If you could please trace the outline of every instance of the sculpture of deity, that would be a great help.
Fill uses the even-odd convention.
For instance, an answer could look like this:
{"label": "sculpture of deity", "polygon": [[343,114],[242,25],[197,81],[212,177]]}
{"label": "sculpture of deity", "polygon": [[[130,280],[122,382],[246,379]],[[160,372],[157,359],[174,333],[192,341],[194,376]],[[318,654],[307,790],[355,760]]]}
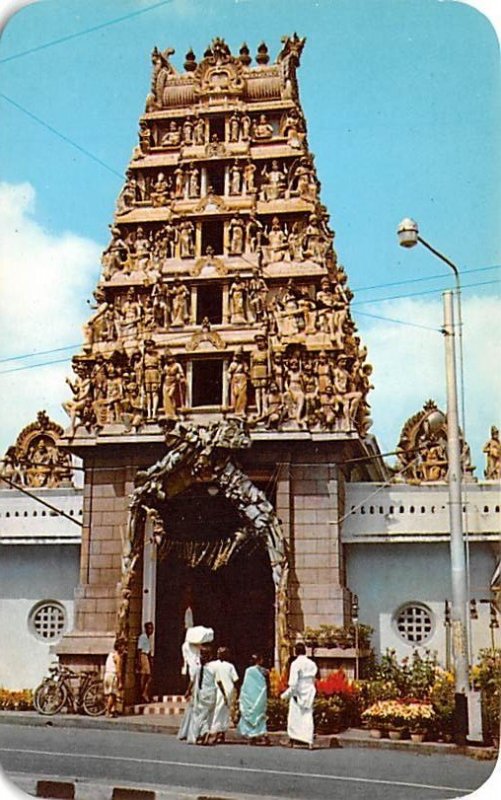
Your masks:
{"label": "sculpture of deity", "polygon": [[241,137],[243,141],[247,141],[250,139],[251,133],[252,122],[250,117],[248,114],[244,114],[241,118],[240,122],[241,124]]}
{"label": "sculpture of deity", "polygon": [[326,430],[332,430],[335,426],[340,411],[342,407],[339,400],[334,391],[333,386],[329,383],[325,383],[319,391],[319,405],[318,416],[320,420],[321,427]]}
{"label": "sculpture of deity", "polygon": [[85,422],[87,417],[92,398],[92,384],[89,370],[85,364],[77,362],[73,362],[73,367],[76,377],[73,382],[67,377],[66,382],[70,388],[73,394],[73,399],[62,403],[63,408],[70,418],[70,437],[75,435],[78,420]]}
{"label": "sculpture of deity", "polygon": [[285,409],[281,392],[276,382],[274,380],[270,381],[266,395],[266,411],[263,418],[264,418],[266,428],[276,430],[281,424],[285,416]]}
{"label": "sculpture of deity", "polygon": [[332,336],[334,333],[334,310],[333,312],[334,298],[330,281],[326,276],[321,281],[321,289],[317,291],[316,296],[318,324],[319,330]]}
{"label": "sculpture of deity", "polygon": [[144,233],[144,229],[139,225],[134,242],[134,249],[133,262],[137,270],[147,271],[150,264],[151,252],[151,246],[150,242]]}
{"label": "sculpture of deity", "polygon": [[167,205],[170,199],[170,179],[166,179],[163,172],[159,172],[156,180],[152,187],[150,195],[153,208]]}
{"label": "sculpture of deity", "polygon": [[142,120],[140,123],[139,138],[139,147],[142,154],[146,154],[150,151],[152,143],[151,128],[146,120]]}
{"label": "sculpture of deity", "polygon": [[175,258],[175,250],[178,237],[178,233],[176,228],[172,221],[168,220],[164,225],[163,229],[163,233],[165,245],[165,254],[167,258]]}
{"label": "sculpture of deity", "polygon": [[91,370],[91,379],[93,391],[93,397],[95,401],[103,400],[106,396],[106,391],[108,376],[108,374],[106,365],[103,354],[98,353],[96,356],[95,362]]}
{"label": "sculpture of deity", "polygon": [[84,342],[84,350],[91,351],[93,342],[103,340],[103,324],[105,313],[109,308],[109,303],[107,302],[105,292],[98,287],[93,293],[96,304],[91,306],[95,313],[91,317],[83,326]]}
{"label": "sculpture of deity", "polygon": [[179,165],[174,171],[174,195],[175,199],[183,199],[185,192],[186,177],[183,168]]}
{"label": "sculpture of deity", "polygon": [[231,220],[229,224],[229,234],[230,238],[229,245],[229,255],[242,255],[244,248],[244,223],[237,212]]}
{"label": "sculpture of deity", "polygon": [[286,136],[288,145],[295,149],[302,149],[305,137],[302,122],[296,109],[292,108],[287,114],[281,126],[281,132],[283,136]]}
{"label": "sculpture of deity", "polygon": [[281,315],[281,321],[280,332],[282,337],[288,337],[296,335],[299,331],[299,313],[298,296],[294,287],[292,279],[290,279],[280,299]]}
{"label": "sculpture of deity", "polygon": [[278,351],[274,351],[272,355],[271,370],[272,378],[281,393],[283,393],[285,384],[285,369],[282,354]]}
{"label": "sculpture of deity", "polygon": [[180,256],[182,259],[187,258],[193,258],[195,250],[194,239],[194,233],[195,229],[191,220],[183,220],[179,226],[179,236]]}
{"label": "sculpture of deity", "polygon": [[280,167],[277,160],[273,159],[271,163],[271,170],[265,165],[261,172],[262,177],[261,192],[261,199],[267,201],[273,201],[284,197],[286,182],[286,173]]}
{"label": "sculpture of deity", "polygon": [[194,144],[199,145],[204,145],[206,140],[206,127],[205,122],[203,118],[198,118],[195,123],[194,128]]}
{"label": "sculpture of deity", "polygon": [[171,120],[168,129],[164,134],[161,139],[161,145],[169,147],[179,146],[181,142],[181,133],[178,124],[175,120]]}
{"label": "sculpture of deity", "polygon": [[304,426],[303,418],[305,407],[305,385],[304,378],[299,361],[296,357],[292,357],[285,371],[285,387],[284,400],[286,405],[289,418],[294,420],[300,428]]}
{"label": "sculpture of deity", "polygon": [[323,349],[319,354],[316,364],[316,371],[319,393],[323,393],[328,385],[332,387],[333,375],[333,367],[326,353]]}
{"label": "sculpture of deity", "polygon": [[260,114],[260,115],[258,120],[254,122],[252,129],[252,138],[259,140],[264,140],[272,138],[273,134],[273,126],[268,122],[266,114]]}
{"label": "sculpture of deity", "polygon": [[316,334],[317,311],[315,302],[310,295],[307,287],[302,287],[300,295],[298,299],[298,306],[302,316],[304,332],[306,334]]}
{"label": "sculpture of deity", "polygon": [[129,254],[129,250],[127,245],[122,237],[120,229],[116,226],[110,226],[111,233],[112,237],[109,245],[104,251],[102,255],[103,277],[105,280],[109,280],[115,272],[123,270]]}
{"label": "sculpture of deity", "polygon": [[137,181],[134,175],[129,170],[126,177],[126,181],[123,188],[118,197],[116,205],[116,215],[119,216],[125,214],[133,208],[136,203],[137,195]]}
{"label": "sculpture of deity", "polygon": [[245,324],[247,321],[245,310],[245,304],[246,294],[245,285],[241,278],[237,275],[230,287],[229,294],[230,318],[231,324]]}
{"label": "sculpture of deity", "polygon": [[129,375],[124,382],[124,396],[122,402],[122,420],[128,433],[131,429],[137,432],[143,422],[143,407],[141,395],[141,390],[134,375]]}
{"label": "sculpture of deity", "polygon": [[263,322],[265,317],[266,307],[266,300],[268,292],[268,287],[263,277],[259,273],[255,268],[251,277],[248,282],[247,290],[248,294],[248,305],[251,316],[254,322]]}
{"label": "sculpture of deity", "polygon": [[294,173],[295,191],[300,198],[309,201],[315,201],[317,196],[317,185],[313,169],[312,168],[310,159],[305,156],[300,159],[299,165],[296,168]]}
{"label": "sculpture of deity", "polygon": [[251,159],[247,159],[247,161],[243,169],[243,186],[245,194],[248,195],[255,193],[256,189],[255,180],[255,175],[257,167]]}
{"label": "sculpture of deity", "polygon": [[246,226],[246,239],[248,250],[251,252],[256,252],[258,245],[260,245],[261,236],[263,229],[262,223],[256,219],[255,215],[251,213]]}
{"label": "sculpture of deity", "polygon": [[122,339],[136,337],[138,326],[142,318],[143,309],[140,302],[137,300],[134,288],[130,287],[127,292],[126,298],[121,308],[119,309],[117,317],[117,325],[119,337]]}
{"label": "sculpture of deity", "polygon": [[172,318],[171,325],[174,327],[179,326],[183,326],[189,322],[189,301],[190,293],[188,287],[179,280],[181,279],[176,279],[171,291],[172,301]]}
{"label": "sculpture of deity", "polygon": [[229,123],[229,142],[238,142],[240,134],[240,123],[238,113],[234,112],[231,117]]}
{"label": "sculpture of deity", "polygon": [[248,368],[244,358],[243,348],[239,348],[235,353],[231,362],[228,368],[229,388],[229,404],[236,416],[246,417],[247,401]]}
{"label": "sculpture of deity", "polygon": [[106,392],[104,400],[104,404],[107,409],[107,422],[114,423],[121,421],[123,392],[122,385],[122,378],[112,363],[108,363],[107,371]]}
{"label": "sculpture of deity", "polygon": [[318,263],[322,263],[326,252],[327,244],[325,236],[320,229],[317,216],[313,214],[310,215],[308,223],[303,233],[303,242],[302,244],[304,256]]}
{"label": "sculpture of deity", "polygon": [[483,446],[483,451],[486,455],[486,466],[484,471],[484,475],[487,480],[497,480],[501,479],[501,445],[499,431],[497,427],[493,426],[491,428],[489,441]]}
{"label": "sculpture of deity", "polygon": [[332,331],[331,333],[333,346],[339,349],[343,349],[343,344],[345,331],[345,327],[348,317],[348,301],[340,284],[336,284],[332,294]]}
{"label": "sculpture of deity", "polygon": [[236,158],[234,164],[230,168],[230,195],[236,195],[240,194],[242,185],[242,172],[237,159]]}
{"label": "sculpture of deity", "polygon": [[253,338],[256,344],[256,348],[250,352],[250,379],[255,392],[255,398],[257,414],[256,419],[260,419],[264,417],[267,409],[266,402],[266,390],[270,375],[269,362],[269,355],[266,338],[263,334],[258,334]]}
{"label": "sculpture of deity", "polygon": [[171,300],[170,295],[165,284],[157,282],[153,287],[152,291],[153,315],[155,324],[161,328],[165,328],[169,327],[171,316]]}
{"label": "sculpture of deity", "polygon": [[268,242],[268,260],[272,263],[284,260],[283,259],[287,248],[287,236],[281,227],[279,217],[273,217],[270,231],[267,228],[265,231]]}
{"label": "sculpture of deity", "polygon": [[150,421],[157,418],[158,410],[161,379],[160,359],[153,340],[148,339],[144,341],[143,366],[143,384],[146,403],[146,410],[147,420]]}
{"label": "sculpture of deity", "polygon": [[178,419],[178,409],[184,407],[186,403],[186,380],[182,366],[175,358],[173,354],[167,350],[165,356],[162,372],[163,372],[163,390],[162,392],[164,416],[168,419]]}
{"label": "sculpture of deity", "polygon": [[191,163],[190,168],[188,172],[188,194],[190,198],[194,198],[199,197],[200,193],[200,172],[197,166],[193,163]]}
{"label": "sculpture of deity", "polygon": [[288,248],[291,261],[304,261],[304,256],[302,246],[302,234],[299,221],[295,221],[292,226],[288,238]]}
{"label": "sculpture of deity", "polygon": [[182,129],[183,139],[183,143],[188,145],[192,144],[193,140],[193,131],[194,127],[193,122],[190,116],[187,116],[183,123]]}

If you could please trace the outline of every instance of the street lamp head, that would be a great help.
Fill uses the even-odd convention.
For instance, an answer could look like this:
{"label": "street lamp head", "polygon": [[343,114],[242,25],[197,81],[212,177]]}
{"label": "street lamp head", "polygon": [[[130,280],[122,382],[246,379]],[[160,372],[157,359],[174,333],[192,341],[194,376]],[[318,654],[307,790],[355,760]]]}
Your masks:
{"label": "street lamp head", "polygon": [[405,218],[400,223],[397,229],[397,233],[400,245],[409,248],[415,246],[418,242],[419,231],[417,223],[413,220],[409,218]]}

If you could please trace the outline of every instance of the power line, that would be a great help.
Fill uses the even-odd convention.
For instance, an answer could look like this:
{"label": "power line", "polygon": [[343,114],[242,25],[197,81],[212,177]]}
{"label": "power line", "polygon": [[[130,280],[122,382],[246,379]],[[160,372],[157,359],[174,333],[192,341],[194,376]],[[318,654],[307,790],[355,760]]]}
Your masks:
{"label": "power line", "polygon": [[9,484],[11,488],[15,489],[31,498],[33,500],[48,508],[54,513],[67,519],[82,528],[83,524],[73,517],[37,496],[4,476],[2,476],[1,480]]}
{"label": "power line", "polygon": [[81,343],[77,343],[72,345],[49,350],[43,351],[36,351],[27,354],[14,356],[9,357],[0,359],[0,364],[11,361],[19,360],[23,360],[29,358],[41,356],[64,351],[77,349],[81,347]]}
{"label": "power line", "polygon": [[[435,294],[442,291],[442,289],[432,289],[419,292],[415,292],[398,295],[389,296],[375,299],[351,302],[351,306],[357,306],[363,304],[368,304],[384,302],[392,300],[420,296],[424,295]],[[477,282],[469,284],[463,284],[461,288],[464,289],[493,284],[499,284],[500,280]]]}
{"label": "power line", "polygon": [[62,140],[73,147],[86,156],[116,176],[123,180],[123,174],[111,167],[91,152],[64,134],[23,106],[0,91],[0,97],[33,120]]}
{"label": "power line", "polygon": [[35,364],[27,365],[6,370],[0,371],[0,375],[7,374],[15,372],[20,371],[42,367],[59,363],[64,363],[69,361],[69,358],[61,359],[43,362]]}
{"label": "power line", "polygon": [[56,39],[9,56],[0,60],[0,64],[7,63],[25,56],[74,39],[119,23],[172,3],[174,0],[163,0],[151,6],[134,11],[122,16],[88,28],[78,32]]}
{"label": "power line", "polygon": [[435,332],[440,333],[442,332],[441,328],[436,328],[429,326],[402,320],[391,318],[386,317],[365,312],[357,311],[357,316],[364,316],[380,320],[403,325],[422,329]]}
{"label": "power line", "polygon": [[[353,292],[359,292],[382,288],[409,284],[438,279],[442,279],[447,278],[447,272],[430,276],[426,276],[398,281],[368,286],[353,288]],[[491,265],[489,266],[462,270],[461,274],[463,275],[471,273],[490,271],[500,269],[501,265]]]}

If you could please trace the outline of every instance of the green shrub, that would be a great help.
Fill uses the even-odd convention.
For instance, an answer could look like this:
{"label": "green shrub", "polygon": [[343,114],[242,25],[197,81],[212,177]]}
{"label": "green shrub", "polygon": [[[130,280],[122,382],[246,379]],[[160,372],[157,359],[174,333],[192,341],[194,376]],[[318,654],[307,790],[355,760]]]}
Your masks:
{"label": "green shrub", "polygon": [[269,731],[282,731],[287,729],[287,721],[289,702],[278,697],[268,697],[267,710],[267,727]]}

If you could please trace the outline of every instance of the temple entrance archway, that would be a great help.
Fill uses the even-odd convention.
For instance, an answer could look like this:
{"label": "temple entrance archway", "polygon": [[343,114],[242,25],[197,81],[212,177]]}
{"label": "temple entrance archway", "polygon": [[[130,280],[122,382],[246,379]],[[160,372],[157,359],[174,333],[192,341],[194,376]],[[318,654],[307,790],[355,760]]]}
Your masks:
{"label": "temple entrance archway", "polygon": [[236,552],[225,563],[225,554],[239,528],[240,519],[232,503],[219,494],[210,495],[203,484],[196,484],[169,500],[162,511],[164,526],[168,531],[170,547],[158,561],[156,580],[155,694],[181,693],[186,687],[186,678],[181,675],[181,645],[184,640],[187,608],[191,608],[194,623],[214,628],[216,645],[228,646],[238,671],[242,676],[251,654],[257,650],[262,652],[268,662],[273,664],[275,595],[269,556],[263,543],[259,541]]}

